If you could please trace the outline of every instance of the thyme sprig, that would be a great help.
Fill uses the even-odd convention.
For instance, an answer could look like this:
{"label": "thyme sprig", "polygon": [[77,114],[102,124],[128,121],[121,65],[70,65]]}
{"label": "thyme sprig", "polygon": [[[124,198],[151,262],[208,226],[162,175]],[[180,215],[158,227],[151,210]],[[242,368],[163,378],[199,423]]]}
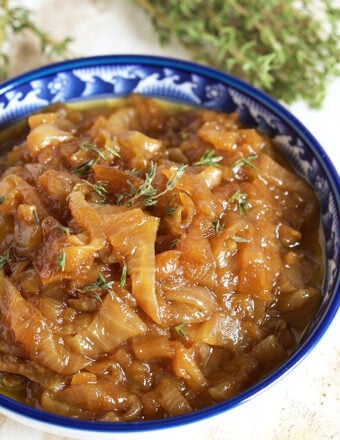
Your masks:
{"label": "thyme sprig", "polygon": [[254,160],[259,156],[255,153],[252,154],[250,154],[247,156],[246,157],[243,155],[238,159],[235,161],[232,167],[233,171],[235,174],[243,167],[247,167],[254,170],[255,172],[257,169],[257,167],[251,162]]}
{"label": "thyme sprig", "polygon": [[166,184],[166,188],[161,192],[156,196],[159,197],[170,191],[174,189],[176,185],[179,180],[183,175],[187,166],[183,165],[175,169],[173,169],[171,174]]}
{"label": "thyme sprig", "polygon": [[246,193],[242,193],[239,189],[228,199],[228,203],[232,203],[232,202],[236,201],[239,212],[242,215],[247,215],[250,207],[250,204],[246,201],[247,197],[248,197]]}
{"label": "thyme sprig", "polygon": [[156,202],[155,197],[157,193],[157,189],[153,188],[153,181],[156,175],[157,165],[151,161],[149,169],[146,173],[144,183],[140,187],[136,189],[132,182],[128,180],[127,182],[130,188],[130,193],[127,194],[128,200],[124,204],[127,206],[132,206],[140,201],[141,201],[144,206],[153,206]]}
{"label": "thyme sprig", "polygon": [[[130,192],[125,195],[127,199],[124,203],[125,205],[130,207],[136,204],[140,203],[145,206],[152,206],[156,204],[158,198],[170,191],[174,189],[176,185],[179,180],[183,175],[185,171],[186,166],[182,166],[173,170],[170,176],[167,181],[166,186],[164,190],[158,193],[156,188],[153,187],[153,182],[156,175],[157,169],[157,164],[151,161],[149,169],[146,174],[144,182],[139,188],[135,188],[131,181],[127,181],[130,188]],[[122,203],[121,199],[117,200]]]}
{"label": "thyme sprig", "polygon": [[[93,144],[85,141],[80,143],[79,148],[80,150],[91,151],[97,154],[97,158],[89,160],[79,165],[73,169],[73,173],[74,173],[81,177],[84,177],[88,175],[92,168],[97,162],[99,158],[100,158],[106,161],[110,158],[105,154],[105,152],[101,150]],[[120,159],[121,158],[120,154],[111,148],[106,146],[105,150],[115,157]],[[94,188],[95,192],[99,191],[103,193],[104,191],[98,187]]]}
{"label": "thyme sprig", "polygon": [[120,153],[119,153],[114,149],[108,146],[106,146],[106,150],[114,157],[119,158],[117,159],[121,159],[121,157]]}
{"label": "thyme sprig", "polygon": [[[184,47],[190,57],[198,61],[231,73],[263,89],[277,98],[288,103],[302,99],[313,107],[321,107],[329,81],[340,74],[340,8],[336,0],[296,0],[276,1],[259,0],[253,3],[246,0],[164,0],[133,0],[136,4],[143,8],[149,15],[162,44],[167,44],[174,40]],[[51,58],[68,58],[70,54],[69,45],[72,39],[67,37],[59,41],[54,39],[34,22],[29,9],[22,7],[10,6],[11,0],[1,0],[0,8],[0,81],[7,76],[14,36],[27,31],[39,38],[41,51]],[[216,96],[218,87],[211,96]]]}
{"label": "thyme sprig", "polygon": [[82,142],[79,146],[80,149],[82,150],[86,150],[94,152],[99,156],[97,157],[104,159],[102,160],[107,160],[107,158],[104,152],[94,145],[88,142]]}
{"label": "thyme sprig", "polygon": [[83,292],[91,292],[96,296],[97,300],[99,296],[101,301],[101,298],[99,294],[98,291],[105,290],[109,293],[111,297],[113,297],[113,293],[112,289],[113,281],[106,281],[105,277],[99,272],[98,272],[96,281],[94,283],[86,285],[83,289]]}
{"label": "thyme sprig", "polygon": [[293,0],[277,1],[259,0],[250,2],[246,0],[165,0],[161,2],[157,0],[135,0],[150,16],[152,24],[155,28],[163,45],[175,40],[179,42],[193,59],[229,72],[265,90],[275,97],[288,103],[301,99],[305,100],[310,106],[318,107],[322,104],[328,82],[340,73],[340,10],[337,0]]}
{"label": "thyme sprig", "polygon": [[10,0],[1,0],[0,5],[0,81],[7,77],[9,68],[12,43],[15,34],[21,34],[25,32],[28,32],[34,35],[39,39],[41,52],[51,59],[69,58],[71,54],[70,55],[69,45],[72,40],[69,36],[61,40],[56,40],[53,38],[33,21],[31,17],[31,11],[24,7],[10,6]]}
{"label": "thyme sprig", "polygon": [[104,199],[108,196],[109,192],[107,188],[103,185],[106,185],[110,182],[106,181],[98,180],[93,184],[89,182],[88,183],[92,188],[94,192],[102,198]]}
{"label": "thyme sprig", "polygon": [[73,173],[74,173],[80,177],[84,177],[88,175],[96,161],[92,159],[90,160],[85,162],[79,165],[73,169]]}
{"label": "thyme sprig", "polygon": [[193,166],[215,166],[224,158],[221,156],[214,156],[214,151],[212,150],[207,150],[202,156],[199,160],[193,163]]}

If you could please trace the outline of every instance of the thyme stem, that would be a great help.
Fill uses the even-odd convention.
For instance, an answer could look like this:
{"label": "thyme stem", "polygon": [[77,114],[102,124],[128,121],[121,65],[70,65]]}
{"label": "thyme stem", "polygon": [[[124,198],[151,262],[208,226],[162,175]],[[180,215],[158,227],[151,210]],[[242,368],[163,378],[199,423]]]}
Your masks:
{"label": "thyme stem", "polygon": [[221,156],[214,156],[214,151],[212,150],[207,150],[202,156],[199,160],[193,163],[193,166],[218,166],[218,162],[219,162],[224,158]]}
{"label": "thyme stem", "polygon": [[36,24],[31,18],[31,11],[24,7],[15,6],[11,7],[9,0],[1,0],[0,5],[0,80],[7,78],[10,59],[12,41],[15,34],[20,34],[27,31],[39,38],[41,52],[45,54],[49,58],[66,58],[70,56],[69,44],[72,40],[71,38],[67,37],[61,40],[56,40],[53,38]]}
{"label": "thyme stem", "polygon": [[[130,186],[130,193],[126,194],[128,198],[124,204],[130,207],[140,202],[145,206],[152,206],[156,204],[158,198],[170,191],[174,189],[178,181],[183,175],[185,171],[186,166],[182,166],[172,171],[172,172],[167,182],[164,190],[158,193],[157,194],[157,189],[153,187],[153,182],[156,175],[157,169],[157,164],[151,161],[150,167],[146,174],[144,183],[137,189],[134,186],[129,180],[128,183]],[[118,197],[119,203],[121,203],[120,197]]]}

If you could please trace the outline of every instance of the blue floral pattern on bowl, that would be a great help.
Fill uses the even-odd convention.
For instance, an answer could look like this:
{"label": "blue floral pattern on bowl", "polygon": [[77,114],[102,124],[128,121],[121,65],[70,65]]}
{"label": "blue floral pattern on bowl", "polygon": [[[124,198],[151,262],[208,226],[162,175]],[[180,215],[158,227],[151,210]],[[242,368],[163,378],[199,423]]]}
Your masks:
{"label": "blue floral pattern on bowl", "polygon": [[[188,62],[163,58],[136,56],[103,56],[69,61],[42,68],[16,78],[0,86],[0,128],[52,103],[118,97],[133,93],[157,97],[185,104],[202,106],[207,108],[229,112],[237,111],[242,122],[270,135],[284,155],[288,158],[296,171],[312,184],[317,194],[321,210],[321,220],[326,262],[324,282],[323,303],[304,337],[304,343],[286,363],[261,383],[227,402],[217,405],[218,409],[207,408],[196,415],[183,416],[166,421],[145,422],[143,430],[171,426],[215,414],[239,403],[272,382],[304,356],[323,334],[339,307],[339,254],[340,250],[339,177],[322,148],[307,130],[292,115],[276,102],[261,92],[242,82],[221,72]],[[72,427],[72,421],[58,416],[49,415],[50,420]],[[94,427],[89,422],[78,421],[85,429],[98,430],[98,423]],[[27,407],[26,413],[39,418],[38,411]],[[119,430],[124,431],[130,429],[121,424]],[[316,325],[321,318],[324,325]]]}

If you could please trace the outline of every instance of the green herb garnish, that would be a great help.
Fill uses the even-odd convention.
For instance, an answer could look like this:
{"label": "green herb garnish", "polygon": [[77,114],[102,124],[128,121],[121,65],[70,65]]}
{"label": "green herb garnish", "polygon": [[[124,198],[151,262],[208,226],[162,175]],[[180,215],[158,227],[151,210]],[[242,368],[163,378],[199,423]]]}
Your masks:
{"label": "green herb garnish", "polygon": [[0,196],[0,204],[5,203],[3,202],[7,199],[8,195],[6,194],[2,196]]}
{"label": "green herb garnish", "polygon": [[179,180],[183,175],[187,166],[185,165],[183,166],[182,166],[173,170],[166,184],[166,186],[165,190],[164,190],[157,195],[157,197],[159,197],[170,191],[174,189],[176,185]]}
{"label": "green herb garnish", "polygon": [[141,201],[144,206],[151,206],[157,203],[156,202],[155,198],[157,191],[152,185],[154,179],[156,175],[157,166],[154,162],[150,162],[150,167],[145,176],[144,182],[137,190],[134,186],[130,181],[126,181],[130,187],[130,193],[127,194],[128,199],[125,203],[126,206],[133,206],[137,202]]}
{"label": "green herb garnish", "polygon": [[127,273],[127,267],[126,263],[124,263],[120,279],[119,285],[122,289],[124,287],[126,283]]}
{"label": "green herb garnish", "polygon": [[207,150],[202,156],[199,161],[193,163],[193,166],[215,166],[224,158],[221,156],[214,156],[214,151],[212,150]]}
{"label": "green herb garnish", "polygon": [[216,233],[220,233],[223,229],[222,225],[220,223],[220,219],[216,219],[212,221],[213,227]]}
{"label": "green herb garnish", "polygon": [[99,292],[93,291],[92,293],[95,298],[100,302],[102,302],[102,298],[101,297],[98,293]]}
{"label": "green herb garnish", "polygon": [[123,205],[124,198],[124,194],[115,194],[116,200],[116,204],[120,206]]}
{"label": "green herb garnish", "polygon": [[181,336],[186,339],[187,339],[187,335],[184,330],[184,329],[187,325],[186,323],[182,323],[174,327],[176,332]]}
{"label": "green herb garnish", "polygon": [[134,176],[139,176],[139,173],[137,169],[133,168],[134,169],[127,169],[126,172],[131,175]]}
{"label": "green herb garnish", "polygon": [[169,243],[169,249],[171,249],[176,246],[176,244],[181,240],[178,238],[174,239]]}
{"label": "green herb garnish", "polygon": [[96,161],[94,160],[90,160],[88,161],[87,161],[73,169],[73,173],[77,174],[78,176],[83,177],[87,175],[91,170]]}
{"label": "green herb garnish", "polygon": [[57,266],[62,272],[64,272],[66,263],[66,254],[64,249],[62,249],[62,250],[58,255],[56,260]]}
{"label": "green herb garnish", "polygon": [[99,296],[98,291],[102,290],[106,290],[112,296],[113,296],[112,285],[113,285],[113,281],[111,281],[107,282],[104,276],[99,272],[96,280],[94,283],[87,285],[83,288],[83,292],[93,292],[94,295],[98,294]]}
{"label": "green herb garnish", "polygon": [[244,167],[244,166],[252,169],[256,171],[258,169],[257,168],[252,162],[252,160],[256,159],[258,157],[257,154],[253,153],[255,154],[251,154],[246,157],[245,156],[241,156],[238,160],[235,161],[232,168],[234,173],[236,174],[240,169],[240,168]]}
{"label": "green herb garnish", "polygon": [[177,208],[178,207],[169,207],[165,209],[165,214],[170,217],[176,212]]}
{"label": "green herb garnish", "polygon": [[110,147],[105,147],[106,150],[113,156],[119,159],[121,159],[121,156],[117,151]]}
{"label": "green herb garnish", "polygon": [[107,158],[103,151],[102,151],[92,144],[87,142],[82,142],[79,147],[82,150],[88,150],[94,152],[98,155],[98,157],[102,158],[103,160],[107,160]]}
{"label": "green herb garnish", "polygon": [[40,220],[38,216],[37,212],[35,208],[33,208],[32,211],[33,216],[35,225],[38,226],[42,225],[41,224]]}
{"label": "green herb garnish", "polygon": [[109,192],[103,185],[106,184],[110,183],[106,181],[98,181],[94,184],[91,184],[89,183],[92,187],[95,193],[99,195],[100,197],[105,198],[106,198]]}
{"label": "green herb garnish", "polygon": [[72,235],[75,234],[75,231],[71,228],[60,225],[56,226],[53,228],[56,230],[64,231],[62,232],[68,233]]}
{"label": "green herb garnish", "polygon": [[2,269],[8,264],[9,264],[11,248],[10,246],[3,255],[0,255],[0,269]]}
{"label": "green herb garnish", "polygon": [[249,203],[246,202],[247,196],[248,198],[247,194],[243,193],[239,190],[238,190],[228,199],[228,203],[230,203],[236,201],[238,207],[239,213],[243,215],[247,215],[250,207]]}
{"label": "green herb garnish", "polygon": [[[153,187],[153,181],[156,175],[157,168],[157,164],[151,161],[150,167],[145,177],[144,183],[137,189],[135,187],[129,180],[127,182],[130,188],[130,192],[126,195],[127,199],[124,204],[127,206],[132,206],[139,202],[140,202],[145,206],[152,206],[156,204],[158,198],[168,192],[175,188],[178,181],[184,173],[186,166],[182,166],[173,171],[168,180],[166,184],[166,188],[158,194],[157,189]],[[124,202],[122,200],[124,196],[118,196],[117,203],[120,204]]]}

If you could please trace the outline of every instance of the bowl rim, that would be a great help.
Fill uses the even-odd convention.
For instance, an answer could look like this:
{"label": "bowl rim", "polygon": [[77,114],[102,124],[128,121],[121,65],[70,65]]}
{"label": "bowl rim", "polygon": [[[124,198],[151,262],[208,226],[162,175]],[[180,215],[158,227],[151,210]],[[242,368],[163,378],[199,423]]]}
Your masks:
{"label": "bowl rim", "polygon": [[[325,151],[316,139],[302,123],[281,104],[265,93],[242,80],[222,71],[194,62],[169,57],[131,54],[132,55],[109,55],[91,56],[58,62],[34,69],[12,78],[0,84],[0,96],[28,82],[39,79],[49,75],[76,69],[82,69],[90,67],[111,66],[133,64],[158,67],[172,68],[215,80],[227,85],[258,102],[282,120],[306,143],[318,160],[332,186],[338,209],[340,205],[340,181],[339,174]],[[296,367],[315,346],[327,330],[336,315],[340,305],[340,276],[338,272],[332,302],[327,307],[317,328],[313,330],[307,339],[294,352],[289,358],[274,371],[262,380],[231,399],[185,415],[170,418],[133,422],[96,422],[84,420],[74,419],[49,413],[26,405],[0,394],[0,406],[10,412],[21,415],[25,419],[32,419],[50,426],[56,425],[70,430],[106,433],[134,433],[165,429],[176,427],[200,421],[216,416],[252,399],[284,377],[292,368]]]}

